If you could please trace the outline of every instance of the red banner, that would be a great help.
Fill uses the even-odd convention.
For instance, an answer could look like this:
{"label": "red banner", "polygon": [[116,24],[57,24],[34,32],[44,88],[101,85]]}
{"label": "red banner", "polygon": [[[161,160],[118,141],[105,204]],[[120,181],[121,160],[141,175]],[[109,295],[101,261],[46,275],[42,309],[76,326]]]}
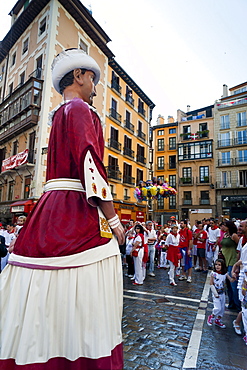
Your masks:
{"label": "red banner", "polygon": [[144,216],[144,212],[137,211],[136,214],[136,221],[143,222],[145,221]]}
{"label": "red banner", "polygon": [[28,149],[27,149],[22,152],[21,152],[2,161],[2,165],[1,172],[2,172],[13,169],[23,164],[27,163],[28,155]]}

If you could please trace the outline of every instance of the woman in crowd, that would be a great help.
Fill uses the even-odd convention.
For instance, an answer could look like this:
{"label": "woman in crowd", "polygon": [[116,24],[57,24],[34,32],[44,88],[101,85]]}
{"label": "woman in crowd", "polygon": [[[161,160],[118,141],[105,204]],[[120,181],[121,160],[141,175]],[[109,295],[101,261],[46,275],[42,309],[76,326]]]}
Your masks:
{"label": "woman in crowd", "polygon": [[166,239],[166,245],[168,246],[167,255],[167,259],[169,263],[170,267],[170,269],[168,273],[170,281],[170,285],[174,286],[178,285],[175,283],[174,276],[174,271],[176,266],[177,268],[179,264],[179,260],[182,257],[180,253],[179,246],[179,242],[180,238],[178,232],[178,227],[176,226],[172,226],[171,231],[168,235]]}
{"label": "woman in crowd", "polygon": [[[232,266],[237,262],[237,247],[239,240],[237,233],[237,228],[234,223],[235,222],[229,221],[224,221],[222,228],[224,231],[224,235],[220,243],[221,251],[224,257],[228,273],[231,277]],[[228,309],[236,309],[237,311],[241,311],[241,304],[238,297],[237,285],[237,281],[231,282],[230,284],[227,280],[228,293],[229,303]]]}
{"label": "woman in crowd", "polygon": [[136,234],[133,240],[131,253],[129,254],[133,257],[134,261],[135,279],[133,284],[136,285],[142,285],[143,283],[144,278],[143,271],[143,266],[144,246],[144,230],[142,226],[142,225],[137,224],[134,229],[134,230]]}

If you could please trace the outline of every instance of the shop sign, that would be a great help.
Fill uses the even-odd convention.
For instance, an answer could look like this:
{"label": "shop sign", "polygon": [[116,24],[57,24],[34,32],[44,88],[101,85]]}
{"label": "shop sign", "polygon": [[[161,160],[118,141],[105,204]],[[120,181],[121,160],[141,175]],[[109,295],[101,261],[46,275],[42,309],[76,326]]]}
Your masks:
{"label": "shop sign", "polygon": [[131,214],[121,214],[121,221],[122,223],[126,223],[130,221],[129,220],[131,219]]}
{"label": "shop sign", "polygon": [[212,209],[190,209],[188,210],[192,213],[190,214],[203,214],[212,213]]}
{"label": "shop sign", "polygon": [[230,196],[226,195],[221,197],[222,199],[222,201],[228,201],[232,202],[237,201],[247,201],[247,195],[238,195]]}
{"label": "shop sign", "polygon": [[22,152],[21,152],[2,161],[2,165],[1,172],[2,172],[13,169],[23,164],[27,163],[28,153],[28,149],[27,149]]}
{"label": "shop sign", "polygon": [[142,212],[138,211],[137,213],[136,211],[136,221],[143,222],[144,222],[144,212]]}

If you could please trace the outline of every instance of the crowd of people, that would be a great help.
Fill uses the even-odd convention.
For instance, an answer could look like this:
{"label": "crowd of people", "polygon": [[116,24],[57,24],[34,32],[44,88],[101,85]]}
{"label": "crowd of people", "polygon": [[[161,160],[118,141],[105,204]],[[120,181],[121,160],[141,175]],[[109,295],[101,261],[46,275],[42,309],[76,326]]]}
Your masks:
{"label": "crowd of people", "polygon": [[191,226],[189,220],[183,220],[179,222],[172,216],[166,224],[160,225],[150,220],[145,223],[131,221],[125,226],[126,232],[126,243],[120,248],[128,270],[125,275],[133,281],[133,285],[143,285],[147,274],[155,279],[155,268],[168,270],[168,275],[171,286],[176,287],[179,282],[184,280],[188,283],[192,283],[192,272],[206,274],[210,271],[210,286],[212,293],[214,307],[206,322],[210,326],[215,325],[221,328],[226,328],[222,321],[226,304],[226,291],[228,296],[228,309],[236,311],[238,315],[233,322],[233,327],[237,335],[242,335],[241,326],[242,320],[245,334],[244,339],[247,346],[247,220],[231,219],[220,222],[214,218],[198,220]]}
{"label": "crowd of people", "polygon": [[0,222],[0,262],[1,260],[0,267],[0,273],[3,269],[7,265],[9,256],[12,252],[14,248],[14,245],[21,229],[23,226],[26,220],[26,216],[23,215],[18,217],[16,222],[14,223],[11,222],[9,223]]}

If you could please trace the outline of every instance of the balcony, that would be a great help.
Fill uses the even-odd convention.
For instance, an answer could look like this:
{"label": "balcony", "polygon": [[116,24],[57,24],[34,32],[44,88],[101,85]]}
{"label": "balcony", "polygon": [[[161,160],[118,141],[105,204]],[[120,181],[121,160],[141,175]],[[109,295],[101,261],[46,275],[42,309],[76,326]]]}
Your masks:
{"label": "balcony", "polygon": [[146,139],[146,134],[144,133],[140,130],[137,131],[137,136],[143,140],[144,142]]}
{"label": "balcony", "polygon": [[146,163],[146,158],[145,157],[141,155],[137,155],[136,160],[138,162],[145,165]]}
{"label": "balcony", "polygon": [[224,159],[218,160],[218,167],[225,166],[232,166],[236,163],[233,162],[235,162],[233,158],[228,158]]}
{"label": "balcony", "polygon": [[145,118],[146,112],[142,107],[138,107],[138,113]]}
{"label": "balcony", "polygon": [[119,152],[121,152],[121,144],[116,140],[112,138],[109,138],[108,141],[108,147],[112,149],[114,149]]}
{"label": "balcony", "polygon": [[133,133],[134,133],[134,126],[130,121],[126,120],[124,122],[124,127]]}
{"label": "balcony", "polygon": [[172,145],[168,145],[167,148],[169,150],[176,150],[177,149],[176,144]]}
{"label": "balcony", "polygon": [[245,104],[246,106],[246,100],[245,98],[241,99],[242,98],[235,100],[237,101],[232,101],[232,100],[228,102],[229,101],[227,101],[223,103],[222,103],[219,101],[216,105],[218,110],[219,109],[223,109],[231,107],[231,108],[235,106]]}
{"label": "balcony", "polygon": [[235,158],[235,165],[247,165],[247,157],[242,157],[244,158]]}
{"label": "balcony", "polygon": [[124,196],[124,200],[127,201],[129,201],[131,197],[129,196]]}
{"label": "balcony", "polygon": [[39,113],[41,106],[42,91],[43,85],[43,81],[37,79],[31,76],[28,81],[24,84],[20,85],[14,90],[12,94],[8,95],[0,105],[0,140],[1,144],[9,140],[14,137],[18,134],[32,127],[38,123]]}
{"label": "balcony", "polygon": [[246,145],[247,143],[247,137],[241,137],[239,138],[235,138],[233,142],[233,145]]}
{"label": "balcony", "polygon": [[182,186],[192,186],[194,184],[194,180],[193,177],[183,177],[179,179],[179,185]]}
{"label": "balcony", "polygon": [[212,182],[212,177],[210,176],[202,176],[200,177],[196,177],[196,184],[198,185],[211,184]]}
{"label": "balcony", "polygon": [[121,115],[114,109],[112,107],[109,111],[109,117],[115,121],[113,122],[115,122],[120,125],[121,125],[121,121],[122,119]]}
{"label": "balcony", "polygon": [[127,103],[129,103],[133,108],[134,106],[134,100],[131,95],[127,94],[126,93],[125,99]]}
{"label": "balcony", "polygon": [[121,172],[120,172],[118,167],[110,166],[106,167],[106,168],[108,179],[112,179],[114,180],[121,181],[121,174],[122,176]]}
{"label": "balcony", "polygon": [[124,147],[123,150],[123,154],[131,158],[134,158],[134,151],[131,149],[127,147]]}
{"label": "balcony", "polygon": [[216,182],[216,188],[219,189],[225,189],[230,188],[228,189],[235,188],[246,188],[247,184],[243,185],[245,184],[240,184],[240,182],[236,181],[227,182],[219,181],[221,182]]}
{"label": "balcony", "polygon": [[128,175],[124,175],[123,178],[123,183],[130,185],[135,185],[135,178]]}
{"label": "balcony", "polygon": [[219,148],[228,147],[233,145],[233,140],[231,139],[226,139],[224,140],[218,140],[217,145],[217,149]]}
{"label": "balcony", "polygon": [[159,151],[165,151],[165,146],[163,145],[161,146],[157,146],[157,151],[161,152]]}
{"label": "balcony", "polygon": [[185,205],[192,205],[192,199],[187,199],[183,198],[182,200],[182,204]]}
{"label": "balcony", "polygon": [[117,194],[115,193],[111,193],[113,199],[116,199],[117,198]]}
{"label": "balcony", "polygon": [[111,83],[111,88],[115,90],[120,96],[121,94],[122,87],[121,89],[121,87],[116,80],[112,80]]}
{"label": "balcony", "polygon": [[169,163],[168,168],[168,170],[171,170],[176,169],[176,163]]}
{"label": "balcony", "polygon": [[202,205],[209,205],[210,203],[210,199],[207,199],[199,198],[199,204]]}

